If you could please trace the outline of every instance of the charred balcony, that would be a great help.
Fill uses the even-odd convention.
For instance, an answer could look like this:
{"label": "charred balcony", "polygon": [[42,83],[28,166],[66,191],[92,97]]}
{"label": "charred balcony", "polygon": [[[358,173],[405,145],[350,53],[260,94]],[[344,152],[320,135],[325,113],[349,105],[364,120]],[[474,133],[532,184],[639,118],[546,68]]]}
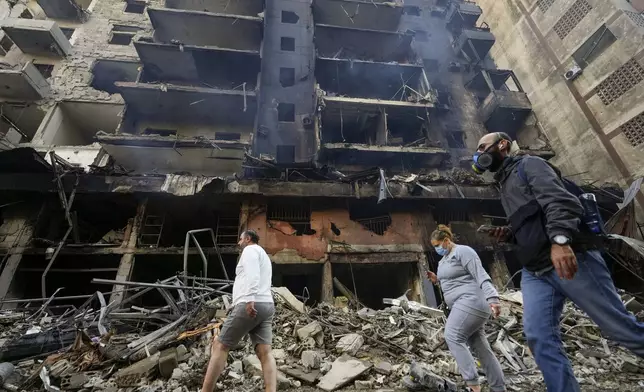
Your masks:
{"label": "charred balcony", "polygon": [[326,92],[327,96],[339,96],[403,102],[427,102],[429,87],[422,65],[410,64],[384,63],[368,61],[318,57],[316,63],[316,78],[320,88]]}
{"label": "charred balcony", "polygon": [[165,0],[165,7],[172,9],[199,11],[227,14],[250,16],[258,16],[264,9],[264,0],[237,0],[233,1],[225,0]]}
{"label": "charred balcony", "polygon": [[492,132],[505,132],[516,138],[518,132],[523,126],[527,118],[532,112],[532,106],[517,77],[511,70],[483,70],[478,73],[467,83],[467,87],[474,92],[480,103],[479,113],[487,129]]}
{"label": "charred balcony", "polygon": [[257,97],[254,91],[221,89],[201,87],[125,82],[115,82],[126,104],[125,114],[117,133],[97,135],[97,139],[116,163],[135,173],[151,173],[166,174],[180,172],[188,172],[195,175],[229,175],[239,170],[246,149],[249,145],[257,111]]}
{"label": "charred balcony", "polygon": [[170,9],[148,8],[148,14],[154,29],[154,42],[184,46],[241,50],[246,51],[259,52],[262,40],[262,18],[255,16],[229,15],[230,14]]}
{"label": "charred balcony", "polygon": [[313,0],[313,14],[316,24],[321,24],[363,29],[376,30],[397,31],[403,14],[403,1],[394,1],[390,2],[382,0],[370,1],[344,0]]}
{"label": "charred balcony", "polygon": [[367,60],[380,62],[417,63],[418,59],[411,46],[413,34],[376,30],[372,30],[317,24],[315,28],[315,43],[318,56],[326,58],[339,58],[357,60]]}
{"label": "charred balcony", "polygon": [[146,39],[138,39],[134,45],[144,66],[139,81],[143,83],[151,83],[164,82],[182,85],[194,85],[215,88],[226,89],[243,88],[248,91],[253,91],[257,85],[261,62],[259,51],[226,49],[185,45],[168,44],[151,42]]}
{"label": "charred balcony", "polygon": [[465,29],[474,28],[479,18],[482,14],[482,9],[477,4],[469,2],[460,3],[458,2],[451,2],[446,18],[448,29],[453,32],[459,32]]}
{"label": "charred balcony", "polygon": [[57,24],[54,21],[19,18],[8,18],[2,21],[2,29],[5,33],[23,53],[46,56],[57,57],[63,57],[69,54],[71,50],[71,45],[68,39]]}
{"label": "charred balcony", "polygon": [[469,28],[461,31],[461,32],[454,35],[454,40],[452,45],[456,54],[460,55],[470,62],[473,63],[479,63],[486,57],[495,42],[495,37],[489,30],[489,28]]}
{"label": "charred balcony", "polygon": [[91,3],[92,0],[37,0],[38,5],[42,8],[48,18],[57,19],[83,21],[87,13],[87,9]]}
{"label": "charred balcony", "polygon": [[352,98],[324,97],[320,119],[320,135],[321,145],[320,160],[337,168],[342,171],[357,171],[376,166],[386,167],[395,172],[398,164],[408,168],[422,168],[439,166],[448,156],[448,151],[434,147],[428,136],[428,116],[432,106],[427,104],[400,102],[382,102],[376,105],[371,101]]}

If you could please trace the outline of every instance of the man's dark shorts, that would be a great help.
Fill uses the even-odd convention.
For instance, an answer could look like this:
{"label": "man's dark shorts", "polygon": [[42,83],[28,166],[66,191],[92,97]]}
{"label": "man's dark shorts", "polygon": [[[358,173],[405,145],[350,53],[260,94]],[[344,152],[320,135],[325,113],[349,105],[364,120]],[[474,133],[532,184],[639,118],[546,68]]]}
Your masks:
{"label": "man's dark shorts", "polygon": [[258,344],[263,344],[270,345],[272,342],[272,321],[275,310],[274,303],[260,303],[256,302],[254,306],[257,312],[256,317],[252,318],[246,313],[246,303],[237,304],[231,311],[224,323],[221,332],[218,337],[219,342],[229,348],[235,347],[244,336],[248,334],[254,347]]}

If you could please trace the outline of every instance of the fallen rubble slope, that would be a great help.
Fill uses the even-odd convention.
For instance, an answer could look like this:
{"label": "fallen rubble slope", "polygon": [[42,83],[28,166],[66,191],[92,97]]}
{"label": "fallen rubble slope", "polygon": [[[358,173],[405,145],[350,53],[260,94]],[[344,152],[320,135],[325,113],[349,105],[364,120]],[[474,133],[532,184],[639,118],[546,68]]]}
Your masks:
{"label": "fallen rubble slope", "polygon": [[[11,359],[16,366],[14,374],[2,381],[8,389],[56,391],[60,390],[113,391],[129,389],[176,392],[199,389],[209,356],[210,345],[230,307],[230,298],[222,288],[231,282],[192,281],[190,287],[177,277],[172,277],[155,287],[130,285],[132,291],[122,308],[117,309],[99,300],[98,293],[81,307],[70,309],[61,315],[52,315],[44,305],[34,313],[13,311],[0,314],[0,337],[3,341],[0,356]],[[285,288],[275,288],[276,312],[274,319],[274,353],[279,369],[279,390],[319,390],[330,391],[342,389],[389,390],[402,388],[402,379],[409,374],[413,363],[419,364],[436,379],[449,385],[459,384],[461,380],[454,360],[446,348],[443,337],[444,318],[439,312],[427,310],[414,302],[387,299],[383,302],[399,304],[380,310],[360,309],[322,304],[309,309]],[[584,391],[644,390],[644,369],[637,357],[603,339],[598,329],[582,312],[567,303],[562,322],[562,333],[566,347]],[[507,376],[509,391],[544,391],[542,380],[524,340],[522,326],[521,292],[507,292],[502,295],[503,311],[501,317],[487,324],[488,338],[499,358]],[[218,390],[248,391],[262,386],[261,365],[246,341],[230,353],[228,365],[218,384]],[[63,330],[73,331],[75,338],[71,345],[41,353],[40,346],[31,352],[15,353],[17,345],[35,339],[48,339]],[[149,309],[135,304],[133,299],[156,290],[167,302],[166,306]],[[104,328],[107,332],[101,335],[98,331]]]}

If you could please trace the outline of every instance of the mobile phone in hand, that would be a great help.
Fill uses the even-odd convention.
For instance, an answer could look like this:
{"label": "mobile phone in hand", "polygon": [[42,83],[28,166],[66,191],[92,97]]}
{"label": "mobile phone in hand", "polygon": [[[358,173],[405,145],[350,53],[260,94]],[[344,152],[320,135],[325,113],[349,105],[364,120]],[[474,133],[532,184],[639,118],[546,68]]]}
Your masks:
{"label": "mobile phone in hand", "polygon": [[499,229],[503,228],[501,226],[485,225],[481,225],[477,230],[478,233],[484,233],[488,234],[493,233],[498,229]]}

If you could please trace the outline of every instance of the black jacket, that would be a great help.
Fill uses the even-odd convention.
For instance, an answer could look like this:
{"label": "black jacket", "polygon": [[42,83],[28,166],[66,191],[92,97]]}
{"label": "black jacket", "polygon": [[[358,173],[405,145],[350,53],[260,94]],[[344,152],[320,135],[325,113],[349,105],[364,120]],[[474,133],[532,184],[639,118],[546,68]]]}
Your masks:
{"label": "black jacket", "polygon": [[[564,235],[573,240],[573,248],[587,237],[587,233],[580,233],[580,226],[583,209],[580,200],[566,189],[560,177],[560,173],[543,159],[530,156],[519,156],[517,157],[508,157],[504,160],[502,168],[494,175],[500,186],[502,204],[509,221],[518,249],[517,253],[521,262],[528,270],[539,271],[551,266],[550,252],[551,240],[557,235]],[[518,173],[517,167],[522,162],[523,170],[523,179]]]}

